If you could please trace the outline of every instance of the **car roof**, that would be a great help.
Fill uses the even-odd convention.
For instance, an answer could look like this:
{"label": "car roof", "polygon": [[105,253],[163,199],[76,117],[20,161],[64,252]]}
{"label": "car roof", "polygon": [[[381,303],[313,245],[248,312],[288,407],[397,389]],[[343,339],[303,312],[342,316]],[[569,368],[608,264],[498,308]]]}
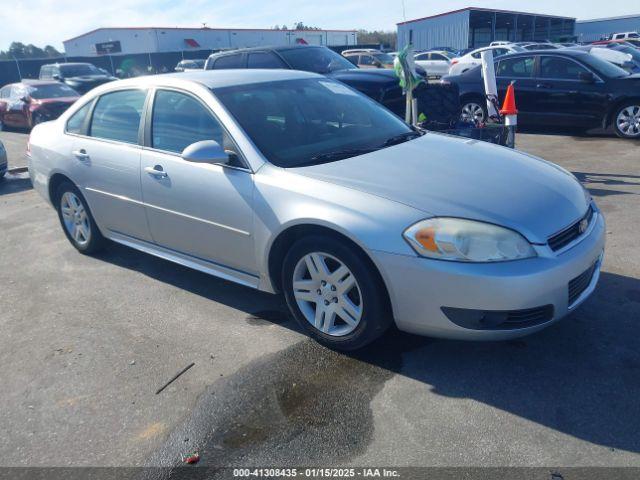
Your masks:
{"label": "car roof", "polygon": [[212,53],[208,58],[232,54],[248,52],[255,51],[263,51],[267,50],[274,51],[283,51],[297,49],[301,49],[326,48],[328,47],[317,45],[288,45],[284,46],[273,46],[251,47],[241,48],[226,50],[222,50],[218,52]]}
{"label": "car roof", "polygon": [[530,50],[523,52],[517,52],[504,55],[499,58],[503,58],[505,57],[514,58],[520,56],[544,55],[546,56],[550,55],[563,56],[575,58],[584,58],[584,56],[588,56],[590,53],[584,50],[575,49],[573,46],[568,48],[556,49]]}
{"label": "car roof", "polygon": [[326,78],[325,76],[313,73],[286,69],[221,69],[219,70],[200,70],[138,77],[105,84],[115,86],[138,85],[136,86],[171,84],[179,83],[184,80],[200,84],[212,89],[240,85],[245,85],[278,81],[314,78]]}

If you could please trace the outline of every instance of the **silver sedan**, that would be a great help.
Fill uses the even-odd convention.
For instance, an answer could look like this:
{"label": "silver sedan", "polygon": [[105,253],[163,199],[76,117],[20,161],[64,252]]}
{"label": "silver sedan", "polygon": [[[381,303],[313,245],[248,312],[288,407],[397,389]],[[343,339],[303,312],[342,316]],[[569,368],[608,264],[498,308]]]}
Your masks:
{"label": "silver sedan", "polygon": [[31,135],[29,169],[34,188],[57,209],[63,232],[78,251],[88,254],[99,250],[107,239],[251,287],[273,293],[282,292],[295,319],[315,339],[336,349],[357,349],[379,337],[393,322],[401,330],[425,335],[476,340],[513,338],[540,330],[570,313],[591,294],[597,282],[604,248],[604,219],[589,195],[570,173],[548,162],[512,150],[475,141],[416,131],[378,104],[343,84],[312,73],[278,70],[228,70],[145,77],[110,83],[91,91],[55,121],[36,126]]}

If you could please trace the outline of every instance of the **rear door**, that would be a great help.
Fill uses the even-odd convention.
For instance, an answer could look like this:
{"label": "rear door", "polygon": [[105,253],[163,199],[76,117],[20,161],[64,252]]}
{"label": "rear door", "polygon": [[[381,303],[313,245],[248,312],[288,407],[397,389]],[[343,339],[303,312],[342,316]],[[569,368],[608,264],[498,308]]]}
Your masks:
{"label": "rear door", "polygon": [[533,123],[537,121],[536,114],[537,110],[536,103],[536,95],[537,93],[534,76],[535,56],[524,56],[500,58],[497,62],[496,73],[496,82],[501,106],[510,82],[515,81],[515,90],[516,104],[518,111],[519,119],[526,123]]}
{"label": "rear door", "polygon": [[[145,147],[142,154],[142,191],[147,210],[147,217],[153,240],[160,246],[253,276],[257,270],[253,241],[253,175],[242,158],[238,148],[210,109],[198,98],[186,92],[172,89],[157,89],[153,103]],[[236,160],[232,166],[189,162],[180,155],[187,146],[203,140],[215,140],[229,152],[233,152]]]}
{"label": "rear door", "polygon": [[[113,233],[147,241],[151,240],[147,225],[145,211],[142,201],[140,182],[141,134],[141,121],[147,94],[146,89],[125,89],[104,94],[94,102],[86,130],[76,135],[72,154],[77,166],[79,182],[96,220],[100,227]],[[76,127],[69,119],[67,131]]]}
{"label": "rear door", "polygon": [[545,118],[547,123],[570,127],[588,127],[597,126],[603,117],[606,105],[606,97],[604,83],[600,78],[594,75],[595,82],[586,82],[580,78],[581,74],[589,74],[590,70],[573,59],[565,57],[547,54],[539,56],[539,65],[536,76],[536,88],[538,92],[536,96],[538,113]]}

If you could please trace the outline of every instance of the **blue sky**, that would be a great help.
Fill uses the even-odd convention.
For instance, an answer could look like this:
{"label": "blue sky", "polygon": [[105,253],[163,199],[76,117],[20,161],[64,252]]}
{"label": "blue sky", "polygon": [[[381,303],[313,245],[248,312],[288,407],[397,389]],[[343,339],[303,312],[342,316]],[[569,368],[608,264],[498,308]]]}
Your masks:
{"label": "blue sky", "polygon": [[[205,21],[209,27],[247,27],[268,28],[276,24],[292,26],[297,21],[323,28],[349,29],[354,28],[395,30],[395,24],[403,19],[402,0],[369,0],[365,2],[353,0],[230,0],[224,2],[209,0],[15,0],[3,0],[12,6],[3,5],[0,16],[0,49],[6,49],[11,41],[16,40],[41,46],[49,44],[62,49],[62,41],[98,27],[113,26],[183,26],[198,27]],[[564,0],[510,1],[505,0],[469,1],[450,0],[439,2],[427,0],[405,0],[406,19],[411,19],[471,6],[563,15],[583,19],[635,14],[640,14],[640,3],[626,0]]]}

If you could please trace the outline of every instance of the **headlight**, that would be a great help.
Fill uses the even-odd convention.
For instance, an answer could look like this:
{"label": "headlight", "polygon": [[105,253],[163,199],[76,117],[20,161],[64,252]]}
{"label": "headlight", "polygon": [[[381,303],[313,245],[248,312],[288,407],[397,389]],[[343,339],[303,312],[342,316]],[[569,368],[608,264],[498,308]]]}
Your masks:
{"label": "headlight", "polygon": [[469,262],[496,262],[528,258],[536,256],[536,252],[531,245],[523,236],[512,230],[491,224],[469,220],[453,218],[431,218],[417,223],[407,229],[403,234],[405,238],[419,255],[436,259]]}

